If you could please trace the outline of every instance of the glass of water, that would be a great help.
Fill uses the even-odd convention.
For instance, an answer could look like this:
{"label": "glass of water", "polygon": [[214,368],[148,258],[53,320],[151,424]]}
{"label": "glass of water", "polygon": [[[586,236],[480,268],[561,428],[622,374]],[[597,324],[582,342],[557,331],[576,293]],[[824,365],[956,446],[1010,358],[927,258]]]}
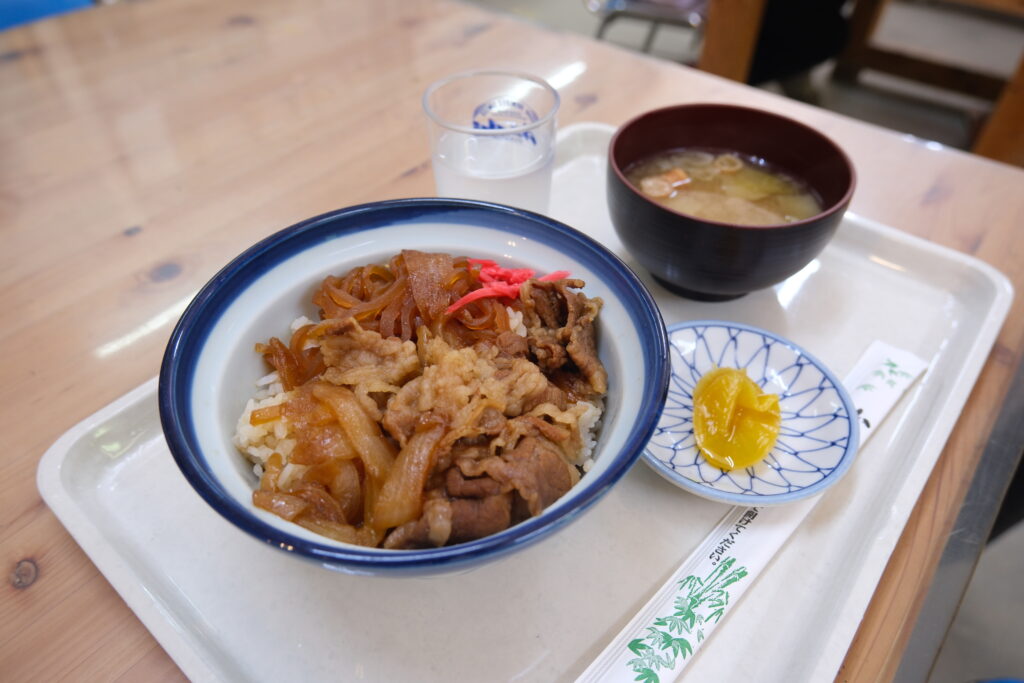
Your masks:
{"label": "glass of water", "polygon": [[485,200],[543,213],[548,209],[555,150],[556,116],[560,101],[557,91],[544,80],[527,74],[496,71],[474,71],[454,75],[432,84],[424,93],[423,104],[428,120],[432,151],[432,162],[438,196]]}

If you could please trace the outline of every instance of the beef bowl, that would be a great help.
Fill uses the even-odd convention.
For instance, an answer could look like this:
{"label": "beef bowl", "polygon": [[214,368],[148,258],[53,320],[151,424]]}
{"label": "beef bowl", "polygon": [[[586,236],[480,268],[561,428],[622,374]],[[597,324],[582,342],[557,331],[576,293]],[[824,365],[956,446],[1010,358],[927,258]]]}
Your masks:
{"label": "beef bowl", "polygon": [[159,410],[167,444],[185,478],[211,508],[253,538],[330,569],[363,574],[427,574],[462,568],[514,552],[565,526],[606,493],[637,460],[658,422],[669,378],[666,332],[657,307],[637,277],[612,253],[572,228],[536,214],[484,202],[434,198],[386,201],[343,209],[306,220],[266,238],[230,262],[199,292],[176,326],[164,356],[159,381]]}
{"label": "beef bowl", "polygon": [[607,175],[609,211],[616,231],[630,253],[665,287],[686,297],[702,300],[727,300],[779,283],[802,269],[825,248],[839,226],[855,187],[855,170],[846,155],[833,141],[807,125],[766,111],[725,104],[690,104],[667,107],[641,114],[620,127],[610,143]]}

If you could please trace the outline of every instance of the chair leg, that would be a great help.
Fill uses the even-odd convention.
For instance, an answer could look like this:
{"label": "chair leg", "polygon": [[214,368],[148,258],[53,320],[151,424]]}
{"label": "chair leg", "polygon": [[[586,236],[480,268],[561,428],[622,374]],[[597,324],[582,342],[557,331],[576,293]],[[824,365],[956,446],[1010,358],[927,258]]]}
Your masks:
{"label": "chair leg", "polygon": [[608,27],[617,17],[615,14],[609,14],[603,17],[595,35],[596,39],[600,40],[604,38],[604,35]]}
{"label": "chair leg", "polygon": [[[972,151],[977,154],[1008,163],[1024,167],[1024,128],[1020,125],[1024,117],[1024,57],[1019,62],[1015,74],[1005,87],[988,120],[983,126],[974,144]],[[1024,495],[1019,503],[1021,511],[1024,511]],[[1024,479],[1024,473],[1017,478]],[[1017,488],[1024,489],[1024,485]]]}
{"label": "chair leg", "polygon": [[863,67],[864,57],[870,46],[871,39],[878,25],[888,0],[857,0],[850,21],[850,31],[845,48],[837,58],[832,73],[832,78],[843,82],[852,83],[856,82],[859,74]]}
{"label": "chair leg", "polygon": [[643,46],[642,51],[646,53],[650,51],[653,45],[657,31],[660,26],[660,22],[656,21],[652,21],[647,33]]}

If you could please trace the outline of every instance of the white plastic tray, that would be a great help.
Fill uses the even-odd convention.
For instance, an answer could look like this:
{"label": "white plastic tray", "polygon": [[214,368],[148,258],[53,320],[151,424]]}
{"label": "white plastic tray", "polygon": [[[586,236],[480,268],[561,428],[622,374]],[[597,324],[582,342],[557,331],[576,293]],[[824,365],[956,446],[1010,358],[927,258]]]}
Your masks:
{"label": "white plastic tray", "polygon": [[[360,577],[331,573],[256,542],[228,524],[202,502],[177,471],[161,435],[153,379],[70,430],[44,454],[37,477],[41,494],[69,531],[187,675],[194,680],[538,680],[570,680],[581,672],[724,514],[726,507],[688,495],[639,463],[597,506],[562,532],[522,552],[468,572],[425,579]],[[842,377],[876,337],[930,360],[930,368],[861,453],[847,477],[829,492],[729,618],[688,665],[685,681],[816,681],[833,679],[906,520],[954,424],[1008,310],[1012,292],[1006,279],[984,263],[850,214],[832,243],[810,267],[778,286],[729,303],[698,303],[670,296],[626,257],[655,293],[667,323],[692,318],[724,318],[768,328],[809,349]],[[604,156],[611,128],[582,123],[561,132],[552,214],[624,254],[605,211]]]}

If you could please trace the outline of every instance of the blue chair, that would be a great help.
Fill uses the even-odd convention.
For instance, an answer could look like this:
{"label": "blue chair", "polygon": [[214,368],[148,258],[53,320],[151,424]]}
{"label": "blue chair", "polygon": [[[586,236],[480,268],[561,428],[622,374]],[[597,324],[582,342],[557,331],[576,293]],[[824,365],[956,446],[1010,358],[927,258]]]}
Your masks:
{"label": "blue chair", "polygon": [[92,6],[92,0],[0,0],[0,30],[2,30],[41,19],[46,17]]}

